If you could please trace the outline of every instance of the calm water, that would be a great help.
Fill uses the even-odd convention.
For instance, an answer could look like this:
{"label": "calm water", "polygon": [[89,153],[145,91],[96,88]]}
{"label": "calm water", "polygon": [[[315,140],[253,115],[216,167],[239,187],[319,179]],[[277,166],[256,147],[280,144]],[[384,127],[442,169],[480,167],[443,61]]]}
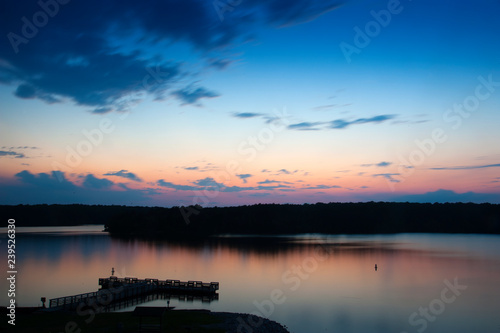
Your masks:
{"label": "calm water", "polygon": [[[225,238],[201,244],[178,244],[165,242],[125,241],[112,238],[101,232],[102,226],[60,228],[17,228],[17,301],[19,306],[36,306],[41,304],[40,297],[52,298],[98,290],[98,277],[108,277],[113,266],[117,276],[147,278],[213,281],[220,281],[219,301],[208,303],[171,301],[170,305],[179,308],[206,308],[213,311],[258,312],[285,325],[294,333],[327,332],[359,333],[390,332],[500,332],[500,237],[481,235],[440,235],[416,234],[361,236],[329,236],[307,235],[290,238]],[[6,280],[2,279],[0,305],[6,305]],[[5,229],[1,229],[1,247],[6,247]],[[166,305],[159,300],[152,305]]]}

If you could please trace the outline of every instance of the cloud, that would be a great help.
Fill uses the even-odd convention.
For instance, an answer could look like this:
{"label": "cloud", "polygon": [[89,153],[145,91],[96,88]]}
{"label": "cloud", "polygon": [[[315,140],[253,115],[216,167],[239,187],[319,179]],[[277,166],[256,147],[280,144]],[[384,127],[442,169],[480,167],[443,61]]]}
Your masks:
{"label": "cloud", "polygon": [[191,167],[185,167],[182,169],[190,171],[199,170],[199,167],[195,166]]}
{"label": "cloud", "polygon": [[355,120],[351,121],[344,120],[342,119],[338,119],[330,122],[329,128],[334,129],[343,129],[356,124],[377,123],[381,123],[395,118],[397,116],[395,115],[379,115],[369,118],[359,118]]}
{"label": "cloud", "polygon": [[260,113],[243,112],[241,113],[233,113],[233,117],[245,119],[249,118],[260,117],[265,115]]}
{"label": "cloud", "polygon": [[172,95],[176,97],[182,101],[182,105],[192,104],[199,105],[198,101],[203,98],[212,98],[220,96],[220,95],[214,92],[208,90],[202,87],[196,88],[192,86],[189,86],[182,89],[174,91]]}
{"label": "cloud", "polygon": [[[224,69],[234,61],[232,48],[251,39],[247,31],[256,31],[255,27],[280,27],[307,22],[340,6],[339,2],[330,0],[246,1],[222,14],[212,1],[196,0],[151,0],[147,6],[132,0],[122,0],[71,2],[63,5],[56,2],[55,16],[48,17],[48,24],[38,28],[34,36],[27,38],[23,37],[21,17],[32,18],[35,13],[43,11],[38,2],[23,0],[19,1],[7,1],[2,4],[2,12],[7,13],[0,22],[0,31],[5,33],[0,42],[0,82],[17,87],[15,95],[21,98],[38,98],[50,103],[69,100],[78,105],[89,107],[96,113],[128,110],[127,100],[139,96],[151,95],[159,100],[172,95],[181,100],[183,104],[196,104],[202,98],[214,97],[218,95],[207,88],[190,88],[189,84],[196,81],[196,75],[211,68]],[[193,59],[186,60],[185,54],[175,49],[177,45],[185,45]]]}
{"label": "cloud", "polygon": [[157,181],[157,185],[160,186],[173,189],[175,190],[186,191],[192,191],[197,190],[200,188],[198,186],[182,185],[174,184],[170,182],[167,182],[162,179],[161,179]]}
{"label": "cloud", "polygon": [[276,175],[284,174],[288,175],[293,174],[297,172],[297,170],[293,171],[290,171],[286,169],[281,169],[277,171]]}
{"label": "cloud", "polygon": [[459,202],[488,203],[500,203],[500,194],[496,193],[482,193],[472,192],[458,193],[451,190],[440,189],[433,192],[429,192],[421,194],[413,194],[398,196],[391,199],[391,201],[404,202],[434,203]]}
{"label": "cloud", "polygon": [[500,164],[486,164],[486,165],[466,166],[460,166],[446,167],[442,167],[430,168],[430,170],[471,170],[476,169],[491,168],[500,167]]}
{"label": "cloud", "polygon": [[22,153],[20,153],[12,151],[0,151],[0,157],[7,157],[9,156],[17,158],[26,158],[26,156]]}
{"label": "cloud", "polygon": [[319,111],[330,109],[333,108],[337,106],[337,104],[332,104],[328,105],[326,105],[318,106],[311,109]]}
{"label": "cloud", "polygon": [[399,180],[394,178],[394,176],[398,176],[401,174],[397,173],[382,173],[380,174],[375,174],[371,176],[376,177],[381,177],[385,178],[391,182],[399,183],[401,181]]}
{"label": "cloud", "polygon": [[249,190],[253,190],[253,187],[242,187],[234,186],[228,187],[221,183],[216,182],[213,178],[209,177],[205,177],[207,178],[197,180],[191,183],[195,185],[180,185],[167,182],[162,179],[157,181],[157,185],[164,187],[170,188],[175,190],[186,191],[198,191],[203,190],[221,192],[239,192]]}
{"label": "cloud", "polygon": [[84,187],[96,189],[106,189],[111,187],[114,183],[111,181],[105,178],[100,179],[91,174],[88,174],[85,178],[83,184],[82,184]]}
{"label": "cloud", "polygon": [[36,91],[34,87],[30,85],[26,84],[22,84],[18,86],[14,94],[16,96],[20,98],[26,99],[30,99],[36,97]]}
{"label": "cloud", "polygon": [[131,205],[152,203],[150,195],[155,194],[154,189],[131,189],[121,186],[120,190],[111,189],[110,181],[106,179],[100,179],[91,174],[85,176],[83,183],[79,185],[67,179],[65,173],[60,171],[53,171],[49,173],[43,173],[33,174],[26,170],[23,170],[15,175],[16,183],[0,183],[0,197],[3,204],[41,204],[45,203],[70,204],[76,203],[83,204],[118,204],[122,205],[125,203]]}
{"label": "cloud", "polygon": [[370,118],[360,118],[350,121],[342,119],[337,119],[332,121],[326,122],[302,122],[288,125],[286,129],[293,130],[309,131],[314,130],[337,129],[344,129],[350,126],[358,124],[375,123],[381,123],[396,117],[396,115],[378,115]]}
{"label": "cloud", "polygon": [[[285,189],[291,189],[291,186],[285,185],[284,185],[280,183],[280,184],[268,186],[264,186],[260,185],[253,189],[259,190],[263,190],[268,191],[268,190]],[[294,188],[293,190],[295,190]]]}
{"label": "cloud", "polygon": [[[290,188],[290,186],[279,183],[278,184],[269,186],[261,185],[253,187],[227,186],[214,180],[211,176],[191,182],[194,185],[184,185],[174,184],[161,179],[157,181],[157,185],[164,187],[170,188],[175,190],[186,191],[199,191],[203,190],[229,193],[233,192],[256,191],[266,191],[279,189],[284,188]],[[249,177],[243,177],[244,179]],[[268,185],[271,182],[267,182]],[[242,176],[247,176],[246,174]],[[265,182],[262,184],[266,184]]]}
{"label": "cloud", "polygon": [[365,167],[369,167],[373,166],[380,167],[387,167],[393,164],[391,163],[393,162],[388,162],[382,161],[382,162],[371,164],[363,164],[360,166]]}
{"label": "cloud", "polygon": [[49,174],[45,173],[39,173],[38,175],[32,174],[28,170],[24,170],[14,175],[24,183],[32,185],[39,187],[45,188],[48,190],[72,190],[76,189],[76,185],[66,179],[64,172],[58,171],[53,171]]}
{"label": "cloud", "polygon": [[299,189],[308,190],[313,190],[330,189],[335,189],[342,188],[341,186],[335,185],[315,185],[317,186],[313,186],[303,187]]}
{"label": "cloud", "polygon": [[323,122],[300,122],[302,123],[291,124],[287,126],[288,129],[293,130],[309,131],[312,130],[319,130],[318,126],[322,125],[325,123]]}
{"label": "cloud", "polygon": [[50,94],[40,93],[36,88],[29,84],[20,84],[14,93],[14,95],[22,99],[31,99],[38,98],[48,103],[49,104],[60,102],[60,100]]}
{"label": "cloud", "polygon": [[276,184],[274,183],[279,184],[293,184],[293,183],[285,181],[270,180],[266,179],[265,181],[258,182],[258,184]]}
{"label": "cloud", "polygon": [[140,182],[144,181],[132,172],[128,172],[128,170],[119,170],[121,171],[114,172],[110,171],[110,172],[104,174],[104,176],[116,176],[121,177],[135,181]]}
{"label": "cloud", "polygon": [[237,174],[236,176],[241,179],[242,179],[244,183],[247,183],[247,180],[245,179],[252,177],[252,175],[250,174]]}

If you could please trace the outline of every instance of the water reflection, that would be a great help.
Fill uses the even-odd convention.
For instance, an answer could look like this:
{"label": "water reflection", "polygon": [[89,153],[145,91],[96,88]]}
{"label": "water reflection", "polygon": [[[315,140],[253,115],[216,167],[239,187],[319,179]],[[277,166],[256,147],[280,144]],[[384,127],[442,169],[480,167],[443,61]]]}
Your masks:
{"label": "water reflection", "polygon": [[[330,236],[306,235],[299,237],[224,237],[201,242],[182,243],[111,238],[104,233],[69,233],[63,235],[55,233],[34,233],[18,234],[18,302],[20,306],[40,305],[40,296],[52,298],[98,290],[98,277],[108,277],[113,266],[118,277],[127,277],[211,281],[220,281],[220,301],[211,303],[171,301],[170,305],[179,308],[206,308],[214,311],[253,312],[263,314],[288,326],[293,333],[326,331],[349,332],[417,332],[422,326],[409,324],[410,315],[439,298],[447,280],[453,282],[455,277],[468,288],[426,327],[426,332],[448,332],[497,331],[500,324],[496,312],[500,305],[500,237],[476,235],[393,235],[371,236]],[[155,300],[163,305],[166,300]]]}

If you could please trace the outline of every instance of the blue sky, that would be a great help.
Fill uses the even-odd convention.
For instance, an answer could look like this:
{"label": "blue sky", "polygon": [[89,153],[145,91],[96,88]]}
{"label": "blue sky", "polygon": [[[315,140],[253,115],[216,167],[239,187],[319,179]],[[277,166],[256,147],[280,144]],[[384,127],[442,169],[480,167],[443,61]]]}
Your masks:
{"label": "blue sky", "polygon": [[229,205],[262,202],[293,202],[391,200],[500,202],[500,180],[499,123],[500,89],[499,2],[486,0],[475,3],[447,1],[316,1],[312,0],[272,1],[153,1],[147,6],[131,1],[87,2],[52,0],[38,2],[6,2],[1,5],[0,84],[0,171],[1,203],[101,203],[173,206],[194,204]]}

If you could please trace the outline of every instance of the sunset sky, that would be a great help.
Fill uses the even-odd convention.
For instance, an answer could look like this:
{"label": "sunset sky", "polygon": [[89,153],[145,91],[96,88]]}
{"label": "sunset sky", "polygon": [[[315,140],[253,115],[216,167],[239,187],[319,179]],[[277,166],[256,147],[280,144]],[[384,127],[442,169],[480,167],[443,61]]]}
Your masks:
{"label": "sunset sky", "polygon": [[392,0],[386,1],[270,0],[94,1],[43,0],[39,1],[2,1],[0,14],[0,204],[69,203],[173,206],[197,204],[215,206],[261,203],[307,203],[341,201],[447,201],[500,202],[500,2],[496,0],[468,1]]}

